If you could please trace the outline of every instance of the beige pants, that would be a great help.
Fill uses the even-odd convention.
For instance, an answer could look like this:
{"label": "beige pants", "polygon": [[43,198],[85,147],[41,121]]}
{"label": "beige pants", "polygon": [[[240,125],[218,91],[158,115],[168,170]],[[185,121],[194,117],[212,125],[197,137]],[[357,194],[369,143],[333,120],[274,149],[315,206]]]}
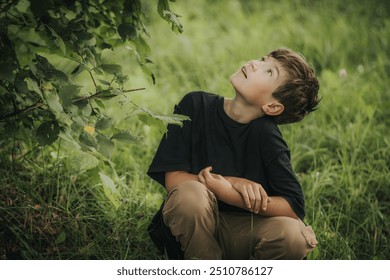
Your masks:
{"label": "beige pants", "polygon": [[306,226],[301,220],[282,216],[274,217],[264,217],[250,213],[232,212],[219,212],[216,199],[213,193],[202,184],[195,181],[188,181],[172,189],[167,196],[163,210],[164,223],[170,228],[172,233],[180,243],[186,259],[302,259],[315,248],[317,241],[311,226]]}

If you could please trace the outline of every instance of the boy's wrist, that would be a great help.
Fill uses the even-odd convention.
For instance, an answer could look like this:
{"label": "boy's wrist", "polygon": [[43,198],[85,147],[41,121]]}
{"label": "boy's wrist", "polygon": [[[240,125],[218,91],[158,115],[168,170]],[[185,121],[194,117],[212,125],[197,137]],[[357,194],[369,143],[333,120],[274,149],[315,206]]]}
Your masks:
{"label": "boy's wrist", "polygon": [[233,185],[234,185],[235,177],[228,176],[224,176],[224,177],[227,181]]}

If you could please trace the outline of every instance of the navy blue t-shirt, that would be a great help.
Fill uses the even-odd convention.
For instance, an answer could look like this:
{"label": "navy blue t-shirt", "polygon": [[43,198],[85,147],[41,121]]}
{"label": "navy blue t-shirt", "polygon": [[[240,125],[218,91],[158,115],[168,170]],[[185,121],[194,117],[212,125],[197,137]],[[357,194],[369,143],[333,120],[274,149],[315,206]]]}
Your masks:
{"label": "navy blue t-shirt", "polygon": [[[265,116],[244,124],[231,119],[224,110],[224,97],[214,94],[200,91],[187,94],[175,108],[174,113],[188,116],[192,120],[183,122],[183,126],[169,125],[167,135],[163,136],[154,158],[148,170],[148,175],[163,186],[165,186],[165,173],[169,171],[185,171],[197,175],[204,167],[212,166],[212,172],[224,176],[231,176],[245,178],[261,184],[269,196],[282,196],[287,200],[299,218],[303,219],[305,215],[304,206],[304,196],[300,185],[294,174],[290,161],[290,153],[288,147],[272,117]],[[219,211],[247,211],[245,210],[219,201]]]}

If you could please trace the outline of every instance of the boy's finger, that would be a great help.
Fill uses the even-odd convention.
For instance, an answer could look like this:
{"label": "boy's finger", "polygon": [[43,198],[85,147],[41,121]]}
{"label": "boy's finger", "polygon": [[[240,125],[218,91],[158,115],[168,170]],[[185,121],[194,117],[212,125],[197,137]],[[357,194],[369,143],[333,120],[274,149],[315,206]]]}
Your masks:
{"label": "boy's finger", "polygon": [[261,191],[262,201],[262,210],[265,211],[266,211],[268,202],[269,201],[267,193],[264,191],[265,190],[261,188],[260,193]]}
{"label": "boy's finger", "polygon": [[205,180],[204,176],[200,173],[199,172],[198,177],[199,181],[204,184],[205,184]]}
{"label": "boy's finger", "polygon": [[253,190],[251,186],[247,186],[246,188],[249,198],[249,199],[251,206],[252,211],[255,211],[256,202],[256,198]]}
{"label": "boy's finger", "polygon": [[205,176],[205,174],[209,173],[211,169],[211,167],[207,167],[203,169],[199,172],[204,176]]}
{"label": "boy's finger", "polygon": [[244,187],[241,192],[240,190],[240,192],[248,209],[251,209],[251,205],[249,196],[247,191]]}
{"label": "boy's finger", "polygon": [[202,173],[202,174],[206,180],[214,179],[213,178],[213,177],[210,172],[211,168],[212,167],[207,167],[209,168],[205,168]]}
{"label": "boy's finger", "polygon": [[259,213],[262,206],[262,198],[261,193],[258,187],[255,186],[253,189],[254,189],[255,200],[254,211],[255,213]]}

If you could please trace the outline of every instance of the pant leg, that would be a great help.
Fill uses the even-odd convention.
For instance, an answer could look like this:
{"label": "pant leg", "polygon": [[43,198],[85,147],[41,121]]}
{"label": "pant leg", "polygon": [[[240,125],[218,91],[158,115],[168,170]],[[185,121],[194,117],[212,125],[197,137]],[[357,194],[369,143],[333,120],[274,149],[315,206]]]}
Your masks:
{"label": "pant leg", "polygon": [[316,247],[317,241],[311,227],[307,226],[300,220],[287,217],[264,217],[248,213],[228,212],[220,212],[221,220],[219,238],[220,244],[227,259],[247,259],[251,258],[258,259],[302,259],[311,251]]}
{"label": "pant leg", "polygon": [[185,259],[221,259],[222,255],[221,249],[215,237],[215,233],[218,225],[218,212],[217,201],[213,193],[208,190],[204,185],[196,181],[188,181],[172,189],[167,196],[163,210],[163,218],[164,222],[170,229],[172,233],[180,243],[183,251]]}

